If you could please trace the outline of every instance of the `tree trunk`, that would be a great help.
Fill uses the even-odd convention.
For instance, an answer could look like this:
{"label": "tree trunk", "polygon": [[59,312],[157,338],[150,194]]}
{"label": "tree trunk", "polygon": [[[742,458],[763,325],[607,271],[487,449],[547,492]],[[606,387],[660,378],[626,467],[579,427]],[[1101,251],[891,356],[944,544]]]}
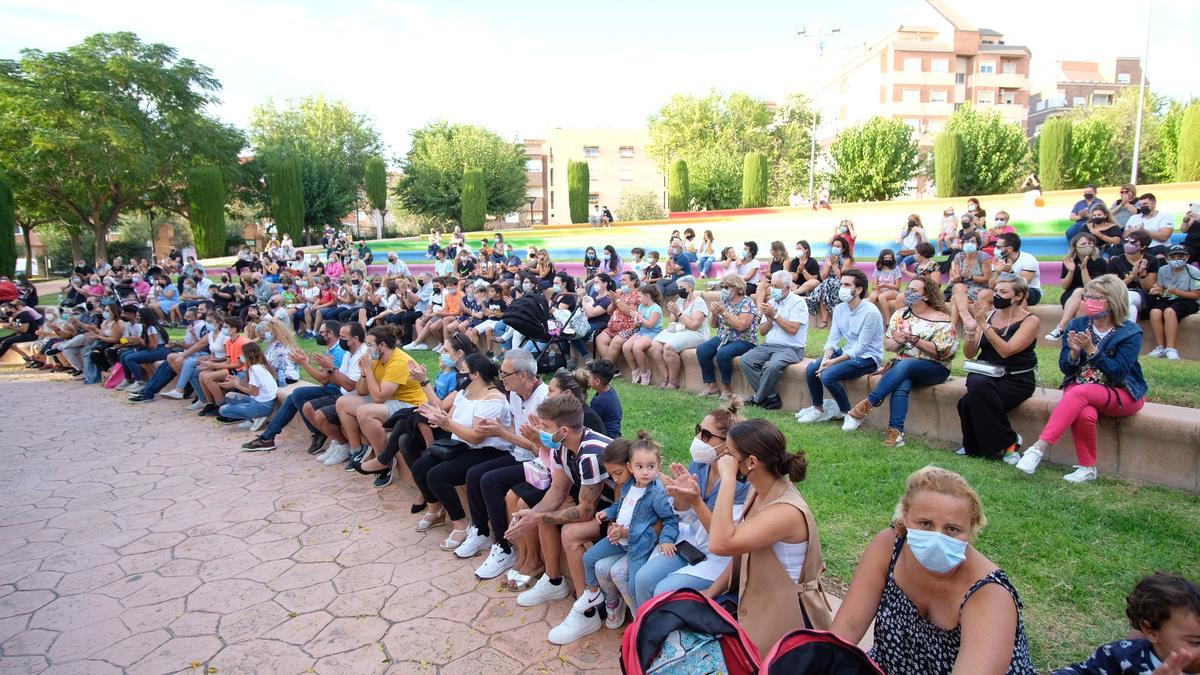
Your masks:
{"label": "tree trunk", "polygon": [[91,227],[95,236],[94,249],[94,253],[97,260],[107,260],[107,241],[106,236],[108,228],[101,224],[92,224]]}
{"label": "tree trunk", "polygon": [[375,209],[376,235],[376,239],[383,239],[383,222],[384,218],[383,211],[379,209]]}
{"label": "tree trunk", "polygon": [[68,229],[68,234],[71,253],[74,262],[84,259],[82,248],[82,244],[79,233],[72,229]]}
{"label": "tree trunk", "polygon": [[[32,278],[32,262],[31,227],[24,223],[20,223],[20,227],[22,231],[23,239],[25,250],[25,274],[27,278]],[[43,270],[43,276],[49,276],[49,270]]]}

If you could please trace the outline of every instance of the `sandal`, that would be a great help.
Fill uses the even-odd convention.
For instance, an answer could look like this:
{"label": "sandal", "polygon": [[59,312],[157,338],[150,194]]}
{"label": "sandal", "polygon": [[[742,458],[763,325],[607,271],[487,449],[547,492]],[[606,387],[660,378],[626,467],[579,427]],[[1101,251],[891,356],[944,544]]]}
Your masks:
{"label": "sandal", "polygon": [[453,551],[459,547],[467,537],[468,529],[454,529],[439,546],[444,551]]}
{"label": "sandal", "polygon": [[520,593],[530,589],[535,585],[537,579],[541,578],[542,572],[535,575],[527,575],[518,572],[513,575],[512,582],[508,587],[511,591]]}
{"label": "sandal", "polygon": [[447,515],[445,511],[437,513],[427,512],[418,523],[415,530],[419,532],[424,532],[436,527],[447,524]]}
{"label": "sandal", "polygon": [[710,397],[719,395],[720,391],[717,387],[706,387],[697,394],[705,397]]}

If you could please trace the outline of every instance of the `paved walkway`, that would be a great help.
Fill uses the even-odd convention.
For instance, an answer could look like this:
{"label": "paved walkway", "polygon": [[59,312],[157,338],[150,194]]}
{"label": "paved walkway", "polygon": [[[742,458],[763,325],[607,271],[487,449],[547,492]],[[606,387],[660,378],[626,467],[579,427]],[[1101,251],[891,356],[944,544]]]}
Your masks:
{"label": "paved walkway", "polygon": [[136,407],[118,393],[75,384],[62,376],[29,375],[8,368],[0,373],[0,406],[5,420],[0,444],[0,673],[414,673],[543,673],[617,669],[619,632],[606,630],[562,649],[545,642],[546,631],[566,615],[567,601],[529,609],[517,607],[514,595],[473,577],[474,561],[461,561],[435,547],[446,532],[415,533],[409,489],[396,485],[375,491],[369,479],[322,466],[303,452],[308,436],[289,428],[275,452],[249,455],[238,450],[248,433],[182,412],[180,403],[165,400]]}

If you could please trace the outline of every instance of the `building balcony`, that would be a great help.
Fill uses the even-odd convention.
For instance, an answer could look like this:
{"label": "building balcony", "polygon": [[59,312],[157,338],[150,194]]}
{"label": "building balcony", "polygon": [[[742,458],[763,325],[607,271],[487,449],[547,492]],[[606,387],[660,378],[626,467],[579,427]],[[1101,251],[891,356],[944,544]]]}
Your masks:
{"label": "building balcony", "polygon": [[938,86],[949,87],[954,86],[954,74],[947,72],[914,72],[910,71],[896,70],[891,73],[894,85],[903,85]]}
{"label": "building balcony", "polygon": [[1017,104],[993,104],[991,105],[981,105],[980,108],[985,111],[995,111],[999,113],[1002,119],[1006,121],[1023,123],[1027,120],[1029,113],[1028,106]]}
{"label": "building balcony", "polygon": [[939,117],[948,117],[953,114],[954,108],[953,103],[915,102],[893,101],[891,105],[890,113],[896,117],[918,118]]}
{"label": "building balcony", "polygon": [[979,88],[990,88],[1013,89],[1027,90],[1029,87],[1028,77],[1022,74],[1000,73],[976,73],[973,77],[972,86]]}

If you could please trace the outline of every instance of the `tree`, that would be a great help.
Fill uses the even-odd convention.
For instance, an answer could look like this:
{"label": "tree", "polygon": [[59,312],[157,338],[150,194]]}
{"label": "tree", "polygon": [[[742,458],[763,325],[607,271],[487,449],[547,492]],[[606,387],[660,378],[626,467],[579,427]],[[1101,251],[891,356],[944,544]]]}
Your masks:
{"label": "tree", "polygon": [[[1119,167],[1117,144],[1111,124],[1103,118],[1087,118],[1073,122],[1070,144],[1070,184],[1063,187],[1077,187],[1089,184],[1106,185],[1121,183],[1127,174],[1123,175]],[[1040,176],[1045,185],[1044,176]]]}
{"label": "tree", "polygon": [[11,277],[14,273],[17,255],[14,234],[16,227],[16,217],[13,191],[11,187],[9,179],[6,174],[0,172],[0,275]]}
{"label": "tree", "polygon": [[1019,125],[1004,121],[997,112],[985,113],[974,110],[970,105],[965,105],[952,114],[946,125],[946,131],[959,133],[962,137],[963,148],[959,190],[965,195],[980,195],[1004,193],[1015,190],[1022,179],[1033,168],[1029,165],[1030,149],[1023,130]]}
{"label": "tree", "polygon": [[107,257],[107,234],[125,211],[169,204],[178,206],[186,186],[186,171],[196,164],[208,164],[235,171],[237,155],[245,142],[240,132],[207,115],[208,105],[216,103],[220,84],[207,68],[181,56],[168,45],[143,43],[134,33],[96,34],[60,53],[23,49],[20,61],[0,60],[0,163],[34,190],[62,207],[80,227],[93,232],[96,257]]}
{"label": "tree", "polygon": [[1200,102],[1191,102],[1183,113],[1178,136],[1178,155],[1175,179],[1179,181],[1195,181],[1200,180]]}
{"label": "tree", "polygon": [[737,208],[741,198],[743,159],[724,149],[715,146],[698,151],[689,164],[689,189],[694,207],[701,210],[716,210]]}
{"label": "tree", "polygon": [[478,168],[483,172],[487,203],[486,213],[502,214],[517,210],[524,204],[527,184],[524,153],[519,145],[505,141],[497,135],[481,127],[436,121],[413,133],[412,146],[401,165],[403,173],[394,190],[405,210],[417,215],[459,222],[461,215],[462,179],[466,168]]}
{"label": "tree", "polygon": [[963,156],[963,143],[961,134],[943,131],[934,140],[934,160],[935,180],[938,198],[947,198],[962,196],[961,186],[962,182],[961,171]]}
{"label": "tree", "polygon": [[690,207],[688,168],[686,161],[678,158],[671,165],[669,176],[668,198],[670,211],[677,212],[689,211]]}
{"label": "tree", "polygon": [[744,157],[741,203],[742,208],[758,208],[766,206],[768,193],[768,164],[766,156],[758,152],[750,152]]}
{"label": "tree", "polygon": [[198,167],[189,172],[188,185],[188,201],[192,234],[200,258],[218,257],[225,254],[226,231],[225,214],[226,196],[224,178],[219,169],[212,167]]}
{"label": "tree", "polygon": [[469,231],[483,230],[486,219],[487,199],[486,187],[482,170],[470,168],[465,170],[462,178],[461,211],[461,223],[464,230]]}
{"label": "tree", "polygon": [[328,224],[338,224],[344,216],[358,208],[368,159],[381,155],[384,149],[381,138],[369,118],[351,109],[347,103],[318,96],[280,102],[270,100],[252,111],[249,133],[256,157],[247,165],[246,198],[263,213],[274,211],[274,197],[268,181],[263,182],[275,161],[285,158],[296,163],[302,199],[302,225],[291,235],[299,242],[306,231],[314,232]]}
{"label": "tree", "polygon": [[369,206],[378,212],[377,233],[377,239],[383,239],[383,223],[387,213],[387,174],[385,162],[381,157],[372,157],[367,160],[365,167],[365,190]]}
{"label": "tree", "polygon": [[[1174,181],[1177,164],[1178,136],[1183,109],[1182,104],[1148,90],[1145,95],[1138,172],[1136,183],[1160,183]],[[1075,121],[1096,119],[1106,121],[1113,129],[1115,172],[1118,180],[1127,180],[1131,172],[1134,141],[1136,134],[1137,112],[1139,97],[1137,87],[1129,87],[1118,94],[1110,106],[1080,106],[1071,109],[1068,115]]]}
{"label": "tree", "polygon": [[570,218],[572,223],[585,223],[588,219],[588,209],[590,190],[590,169],[588,163],[582,160],[569,160],[568,165],[568,197]]}
{"label": "tree", "polygon": [[832,167],[830,176],[831,196],[842,201],[852,202],[865,201],[885,201],[901,195],[916,173],[918,165],[918,144],[910,127],[902,121],[876,116],[864,123],[842,131],[834,141],[829,150]]}
{"label": "tree", "polygon": [[1064,118],[1052,118],[1043,124],[1038,141],[1039,178],[1044,190],[1059,190],[1069,187],[1072,182],[1072,122]]}
{"label": "tree", "polygon": [[820,153],[820,148],[813,148],[811,141],[814,113],[812,103],[804,94],[789,94],[783,104],[775,108],[775,118],[772,125],[775,145],[779,154],[778,158],[769,158],[773,169],[771,180],[771,204],[787,204],[791,192],[808,193],[810,169],[813,151]]}
{"label": "tree", "polygon": [[269,166],[267,186],[270,192],[271,213],[279,235],[288,234],[295,240],[301,240],[306,222],[305,190],[301,178],[300,164],[296,159],[288,157],[279,157],[272,160]]}
{"label": "tree", "polygon": [[631,190],[627,189],[622,191],[617,214],[621,220],[626,221],[659,220],[667,218],[668,214],[664,211],[654,190]]}

